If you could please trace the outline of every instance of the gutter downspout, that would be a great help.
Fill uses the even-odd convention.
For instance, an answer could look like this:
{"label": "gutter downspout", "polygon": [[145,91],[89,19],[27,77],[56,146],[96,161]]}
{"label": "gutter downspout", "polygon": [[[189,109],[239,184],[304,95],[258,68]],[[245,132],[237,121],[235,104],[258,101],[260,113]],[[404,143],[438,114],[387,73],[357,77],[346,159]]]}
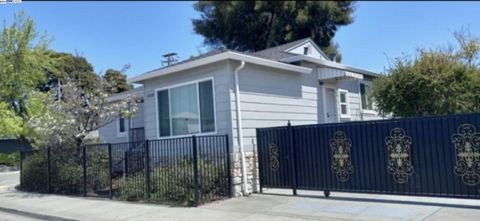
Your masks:
{"label": "gutter downspout", "polygon": [[240,99],[239,86],[238,73],[245,65],[245,61],[241,61],[241,64],[234,70],[235,86],[235,95],[236,113],[237,133],[238,145],[239,143],[241,158],[242,169],[242,173],[243,183],[242,181],[243,194],[245,197],[248,193],[247,184],[247,173],[245,156],[243,143],[242,122],[241,114]]}

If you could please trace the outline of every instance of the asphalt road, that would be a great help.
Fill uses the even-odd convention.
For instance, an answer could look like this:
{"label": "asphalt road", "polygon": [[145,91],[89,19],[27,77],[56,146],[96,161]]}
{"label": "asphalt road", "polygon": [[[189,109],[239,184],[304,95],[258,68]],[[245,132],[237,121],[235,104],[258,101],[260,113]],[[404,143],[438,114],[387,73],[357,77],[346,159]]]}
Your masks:
{"label": "asphalt road", "polygon": [[28,217],[22,216],[17,215],[8,213],[0,212],[0,221],[38,221],[41,219],[36,219]]}
{"label": "asphalt road", "polygon": [[[15,187],[15,186],[19,184],[19,172],[1,172],[0,175],[0,192],[3,192]],[[0,221],[38,221],[41,219],[36,219],[29,217],[17,215],[9,213],[1,212],[0,210]]]}
{"label": "asphalt road", "polygon": [[0,175],[0,192],[8,190],[13,188],[17,185],[19,184],[19,172],[17,171],[15,172],[1,172]]}

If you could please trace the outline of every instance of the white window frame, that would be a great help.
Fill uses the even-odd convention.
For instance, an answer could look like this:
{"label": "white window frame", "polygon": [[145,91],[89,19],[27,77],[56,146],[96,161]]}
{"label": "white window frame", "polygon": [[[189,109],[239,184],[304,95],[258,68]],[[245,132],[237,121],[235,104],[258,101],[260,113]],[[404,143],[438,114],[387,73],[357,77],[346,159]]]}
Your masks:
{"label": "white window frame", "polygon": [[[375,110],[376,106],[374,101],[372,104],[372,110],[367,109],[363,109],[361,94],[361,86],[359,85],[363,84],[371,88],[372,82],[361,80],[359,80],[358,83],[358,87],[360,102],[360,108],[362,113],[373,114],[377,114],[377,112]],[[366,101],[368,107],[368,95],[366,95],[367,97]]]}
{"label": "white window frame", "polygon": [[[349,91],[347,90],[342,89],[338,89],[338,104],[340,116],[342,118],[350,118],[350,112],[349,95]],[[345,114],[342,113],[342,105],[346,105],[346,107],[347,113]],[[341,94],[344,93],[345,95],[345,101],[346,102],[342,103],[341,98]]]}
{"label": "white window frame", "polygon": [[124,120],[124,124],[125,124],[124,126],[125,130],[124,132],[120,132],[120,122],[121,116],[119,115],[116,121],[117,123],[117,136],[120,137],[125,137],[127,134],[129,128],[127,120],[127,118],[123,118]]}
{"label": "white window frame", "polygon": [[[166,87],[156,88],[155,91],[155,99],[156,121],[156,129],[157,127],[156,133],[157,139],[167,139],[176,138],[189,137],[195,135],[217,135],[217,123],[216,108],[215,85],[214,77],[207,77],[209,78],[204,78],[186,82],[172,85]],[[172,135],[172,130],[173,130],[172,126],[171,115],[171,106],[169,103],[170,136],[165,136],[161,137],[160,134],[159,120],[158,111],[158,91],[168,90],[169,102],[171,101],[170,94],[171,96],[170,89],[187,85],[196,83],[197,95],[197,108],[199,116],[199,132],[194,134],[180,135]],[[201,130],[201,123],[200,102],[199,83],[207,81],[212,80],[213,105],[214,117],[214,131],[210,132],[202,133]]]}

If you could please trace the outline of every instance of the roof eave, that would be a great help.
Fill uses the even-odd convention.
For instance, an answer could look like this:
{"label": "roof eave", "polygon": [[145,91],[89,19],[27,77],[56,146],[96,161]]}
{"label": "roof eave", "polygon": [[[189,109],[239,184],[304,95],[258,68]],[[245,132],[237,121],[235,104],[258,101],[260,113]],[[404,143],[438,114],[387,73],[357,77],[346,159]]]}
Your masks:
{"label": "roof eave", "polygon": [[297,55],[299,56],[295,56],[283,59],[280,61],[284,62],[291,63],[290,62],[305,61],[311,62],[317,64],[328,67],[345,71],[349,71],[358,73],[374,77],[378,77],[382,76],[381,74],[373,72],[359,68],[354,67],[331,61],[318,59],[302,55]]}
{"label": "roof eave", "polygon": [[143,87],[139,87],[131,91],[129,91],[117,94],[113,94],[112,96],[106,98],[107,103],[108,102],[112,102],[121,100],[129,97],[136,98],[142,98],[144,94]]}
{"label": "roof eave", "polygon": [[312,74],[312,69],[289,64],[271,60],[248,55],[230,51],[226,51],[218,54],[196,60],[158,70],[156,70],[140,75],[130,78],[126,81],[129,83],[141,83],[146,80],[149,79],[169,74],[176,72],[182,71],[201,66],[210,64],[216,62],[229,59],[241,61],[269,67],[281,69],[293,72],[308,74]]}

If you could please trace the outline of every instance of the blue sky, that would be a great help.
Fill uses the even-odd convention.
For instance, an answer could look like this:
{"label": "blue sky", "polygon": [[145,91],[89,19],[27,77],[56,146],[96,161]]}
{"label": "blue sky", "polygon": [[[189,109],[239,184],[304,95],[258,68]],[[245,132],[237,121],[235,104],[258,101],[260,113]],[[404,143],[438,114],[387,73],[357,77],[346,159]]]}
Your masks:
{"label": "blue sky", "polygon": [[[12,4],[0,5],[0,19],[10,21],[14,13],[23,9],[28,15],[34,18],[40,31],[47,31],[47,34],[54,37],[51,48],[58,51],[78,53],[86,57],[93,65],[96,72],[102,72],[109,68],[121,69],[124,64],[130,64],[131,68],[127,73],[130,77],[161,66],[162,54],[173,51],[178,53],[181,60],[197,54],[199,50],[206,51],[202,44],[204,37],[194,34],[190,20],[199,16],[192,8],[192,2],[24,2],[20,4]],[[339,29],[335,38],[343,55],[343,63],[378,72],[382,72],[388,65],[388,61],[405,53],[411,54],[419,47],[434,47],[454,42],[452,32],[468,26],[472,34],[480,36],[480,3],[474,2],[358,2],[355,14],[355,22]]]}

